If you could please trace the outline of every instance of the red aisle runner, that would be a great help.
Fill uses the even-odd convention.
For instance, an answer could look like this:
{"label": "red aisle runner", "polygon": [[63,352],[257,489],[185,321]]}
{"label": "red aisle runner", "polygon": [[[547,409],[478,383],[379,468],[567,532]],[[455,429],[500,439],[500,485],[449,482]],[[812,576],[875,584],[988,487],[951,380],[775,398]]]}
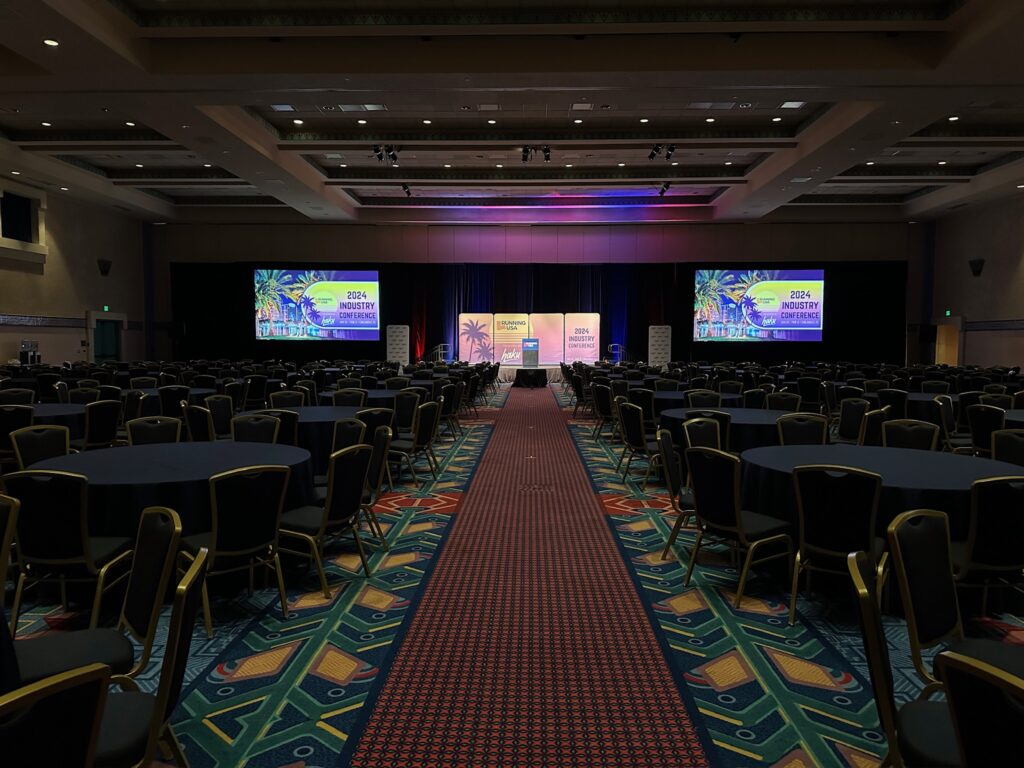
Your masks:
{"label": "red aisle runner", "polygon": [[660,768],[708,765],[703,749],[566,428],[566,418],[549,391],[515,389],[496,420],[495,431],[350,765],[362,768],[473,767],[536,768],[611,766]]}

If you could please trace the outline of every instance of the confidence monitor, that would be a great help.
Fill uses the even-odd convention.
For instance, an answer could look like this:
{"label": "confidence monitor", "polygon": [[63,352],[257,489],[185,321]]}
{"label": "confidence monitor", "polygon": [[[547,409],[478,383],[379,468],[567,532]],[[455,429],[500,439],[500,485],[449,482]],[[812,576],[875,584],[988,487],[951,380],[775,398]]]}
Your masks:
{"label": "confidence monitor", "polygon": [[325,340],[378,341],[380,332],[379,284],[377,271],[335,270],[290,270],[256,269],[254,273],[255,333],[257,340]]}
{"label": "confidence monitor", "polygon": [[757,269],[719,270],[700,269],[695,274],[693,340],[700,342],[762,342],[785,341],[818,342],[822,341],[824,292],[824,270],[761,270]]}

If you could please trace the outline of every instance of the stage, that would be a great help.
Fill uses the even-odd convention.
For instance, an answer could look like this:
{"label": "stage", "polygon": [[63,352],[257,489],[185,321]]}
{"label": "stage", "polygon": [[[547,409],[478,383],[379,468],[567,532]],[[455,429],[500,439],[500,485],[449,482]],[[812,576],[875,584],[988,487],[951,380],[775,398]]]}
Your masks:
{"label": "stage", "polygon": [[[562,380],[561,368],[557,365],[553,366],[537,366],[534,368],[529,368],[526,370],[542,370],[546,371],[548,383],[560,383]],[[523,366],[517,366],[501,365],[499,371],[498,380],[503,383],[512,383],[515,379],[517,370],[523,369]]]}

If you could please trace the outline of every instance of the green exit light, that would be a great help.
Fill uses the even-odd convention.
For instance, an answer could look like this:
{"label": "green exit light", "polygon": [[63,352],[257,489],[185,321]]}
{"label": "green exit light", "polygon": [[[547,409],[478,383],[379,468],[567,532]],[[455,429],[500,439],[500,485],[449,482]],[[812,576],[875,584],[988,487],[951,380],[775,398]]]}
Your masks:
{"label": "green exit light", "polygon": [[[104,305],[103,307],[103,311],[105,312],[109,312],[109,305]],[[948,316],[948,312],[947,310],[947,314]]]}
{"label": "green exit light", "polygon": [[951,315],[951,311],[950,309],[946,309],[945,311],[945,315],[946,317],[950,317]]}

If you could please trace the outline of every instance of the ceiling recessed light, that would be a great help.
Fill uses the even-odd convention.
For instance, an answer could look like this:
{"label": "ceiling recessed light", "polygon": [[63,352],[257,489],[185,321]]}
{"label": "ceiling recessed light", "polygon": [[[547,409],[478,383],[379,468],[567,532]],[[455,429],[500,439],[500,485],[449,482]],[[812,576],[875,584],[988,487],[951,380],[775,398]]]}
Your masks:
{"label": "ceiling recessed light", "polygon": [[13,175],[21,175],[21,172],[16,170],[12,170],[11,173]]}
{"label": "ceiling recessed light", "polygon": [[568,168],[572,168],[573,166],[573,164],[569,163],[570,164],[565,164],[565,167]]}
{"label": "ceiling recessed light", "polygon": [[367,124],[367,120],[365,119],[358,119],[357,122],[357,124],[361,125],[365,125]]}
{"label": "ceiling recessed light", "polygon": [[626,164],[624,162],[620,162],[619,164],[618,162],[618,167],[625,167]]}
{"label": "ceiling recessed light", "polygon": [[868,166],[872,166],[875,164],[874,161],[869,161],[865,163]]}
{"label": "ceiling recessed light", "polygon": [[66,192],[70,191],[68,187],[60,187],[60,191]]}
{"label": "ceiling recessed light", "polygon": [[186,130],[190,128],[190,126],[186,124],[182,124],[181,127],[182,129],[186,129]]}
{"label": "ceiling recessed light", "polygon": [[705,119],[706,124],[707,123],[713,123],[715,122],[715,118],[711,117],[709,117]]}
{"label": "ceiling recessed light", "polygon": [[494,125],[496,124],[496,120],[494,119],[488,119],[487,122],[490,125]]}
{"label": "ceiling recessed light", "polygon": [[338,167],[343,168],[347,168],[347,164],[343,163],[342,163],[338,165],[340,166]]}
{"label": "ceiling recessed light", "polygon": [[781,122],[783,118],[779,117],[773,117],[772,120],[772,122]]}
{"label": "ceiling recessed light", "polygon": [[293,124],[297,126],[300,126],[304,124],[304,121],[301,119],[293,119]]}
{"label": "ceiling recessed light", "polygon": [[51,47],[58,47],[60,44],[58,40],[52,39],[44,39],[43,41],[44,45]]}
{"label": "ceiling recessed light", "polygon": [[446,168],[450,168],[452,167],[451,164],[446,163],[443,167]]}
{"label": "ceiling recessed light", "polygon": [[574,124],[582,124],[583,122],[583,120],[578,118],[573,120]]}
{"label": "ceiling recessed light", "polygon": [[732,161],[725,161],[724,164],[726,166],[730,166],[732,165]]}
{"label": "ceiling recessed light", "polygon": [[495,167],[500,169],[504,167],[503,166],[502,164],[496,164],[496,166]]}
{"label": "ceiling recessed light", "polygon": [[128,127],[135,127],[136,125],[136,123],[131,121],[126,121],[125,124]]}
{"label": "ceiling recessed light", "polygon": [[140,163],[136,163],[135,166],[137,168],[143,168],[144,166],[144,165]]}
{"label": "ceiling recessed light", "polygon": [[1017,185],[1017,188],[1020,189],[1024,189],[1024,184],[1020,184],[1022,185]]}
{"label": "ceiling recessed light", "polygon": [[429,119],[425,119],[421,122],[425,125],[429,125],[433,122]]}
{"label": "ceiling recessed light", "polygon": [[644,118],[640,118],[640,123],[645,124],[649,122],[649,119],[645,117]]}
{"label": "ceiling recessed light", "polygon": [[960,119],[959,116],[953,115],[948,118],[948,121],[952,122],[956,122]]}
{"label": "ceiling recessed light", "polygon": [[678,161],[674,161],[670,164],[673,166],[677,166],[679,165]]}
{"label": "ceiling recessed light", "polygon": [[203,167],[207,168],[211,168],[213,164],[209,163],[205,163],[204,162]]}
{"label": "ceiling recessed light", "polygon": [[43,121],[41,124],[44,127],[52,127],[52,123]]}
{"label": "ceiling recessed light", "polygon": [[943,166],[947,164],[947,161],[939,161],[938,164],[939,166]]}

